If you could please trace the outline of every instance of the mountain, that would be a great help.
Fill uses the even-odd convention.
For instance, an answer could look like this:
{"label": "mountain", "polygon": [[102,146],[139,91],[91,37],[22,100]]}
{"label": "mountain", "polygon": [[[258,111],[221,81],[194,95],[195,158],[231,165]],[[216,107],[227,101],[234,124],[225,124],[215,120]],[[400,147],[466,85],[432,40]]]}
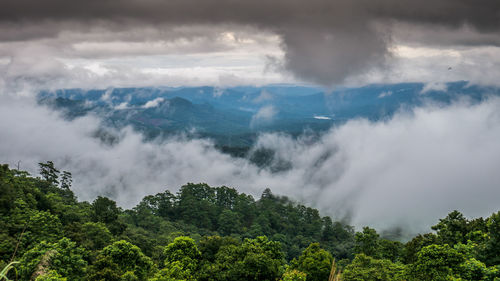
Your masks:
{"label": "mountain", "polygon": [[354,88],[339,88],[329,92],[321,88],[291,85],[273,85],[261,87],[235,87],[231,88],[201,87],[114,88],[98,90],[68,89],[40,92],[39,97],[40,102],[65,112],[66,117],[72,119],[91,113],[102,117],[104,124],[119,128],[130,125],[150,138],[181,133],[196,137],[210,137],[220,146],[243,147],[250,146],[258,134],[264,132],[283,132],[293,135],[299,135],[306,131],[319,133],[341,123],[354,118],[364,118],[375,120],[391,118],[398,110],[409,110],[430,102],[442,105],[447,105],[456,100],[465,99],[478,102],[492,95],[500,95],[500,89],[496,88],[471,85],[464,81],[445,84],[446,89],[436,90],[426,90],[425,85],[420,83],[380,84]]}

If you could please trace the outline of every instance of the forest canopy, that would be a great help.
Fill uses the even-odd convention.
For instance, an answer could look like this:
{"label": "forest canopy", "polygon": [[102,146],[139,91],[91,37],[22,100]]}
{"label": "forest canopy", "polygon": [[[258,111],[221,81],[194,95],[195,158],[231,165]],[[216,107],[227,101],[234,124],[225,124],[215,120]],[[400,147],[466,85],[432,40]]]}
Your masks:
{"label": "forest canopy", "polygon": [[26,172],[0,165],[0,267],[0,280],[163,280],[429,280],[500,280],[500,211],[487,218],[467,219],[459,211],[454,211],[434,225],[430,233],[419,235],[405,243],[384,238],[374,229],[365,227],[356,233],[353,227],[320,214],[318,210],[297,203],[285,197],[275,195],[267,188],[258,199],[226,186],[214,187],[201,183],[189,183],[181,187],[176,194],[166,191],[145,197],[133,209],[123,210],[110,198],[99,196],[92,202],[79,202],[71,190],[71,172],[59,171],[51,161],[39,164],[41,176],[35,177]]}

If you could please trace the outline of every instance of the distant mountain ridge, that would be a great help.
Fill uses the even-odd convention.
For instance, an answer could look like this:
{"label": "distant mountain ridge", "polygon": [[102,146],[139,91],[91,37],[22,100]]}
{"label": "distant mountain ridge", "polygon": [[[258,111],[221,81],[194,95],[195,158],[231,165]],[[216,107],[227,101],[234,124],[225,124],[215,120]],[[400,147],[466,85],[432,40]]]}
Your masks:
{"label": "distant mountain ridge", "polygon": [[491,95],[500,95],[500,89],[496,88],[471,85],[464,81],[446,84],[446,90],[426,90],[423,83],[378,84],[355,88],[340,88],[330,92],[320,88],[290,85],[273,85],[261,87],[233,87],[224,89],[215,87],[190,87],[170,88],[166,87],[124,88],[112,88],[99,90],[67,89],[52,91],[44,91],[39,94],[39,101],[64,112],[67,118],[76,118],[91,113],[102,117],[104,124],[118,128],[130,125],[150,138],[160,136],[187,132],[194,136],[212,138],[220,146],[250,146],[257,135],[262,132],[277,131],[299,136],[303,131],[319,132],[329,129],[332,125],[341,123],[354,118],[366,118],[372,120],[389,118],[396,112],[401,109],[418,107],[429,101],[446,105],[457,99],[466,98],[474,102],[481,101]]}

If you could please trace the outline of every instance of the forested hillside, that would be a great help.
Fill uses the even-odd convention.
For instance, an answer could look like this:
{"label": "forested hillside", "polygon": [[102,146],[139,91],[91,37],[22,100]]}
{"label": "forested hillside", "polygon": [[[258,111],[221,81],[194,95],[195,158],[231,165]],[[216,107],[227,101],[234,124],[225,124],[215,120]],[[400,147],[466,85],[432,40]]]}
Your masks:
{"label": "forested hillside", "polygon": [[26,172],[12,169],[6,165],[0,166],[0,260],[0,268],[9,271],[0,273],[0,279],[23,280],[294,280],[500,280],[500,211],[486,219],[467,220],[458,210],[453,212],[432,227],[433,232],[415,237],[406,243],[384,239],[373,229],[366,227],[356,233],[351,226],[320,215],[318,210],[295,203],[287,198],[275,195],[267,188],[258,200],[229,187],[211,187],[205,184],[186,184],[175,194],[168,191],[145,197],[134,209],[123,210],[111,199],[99,196],[92,202],[79,202],[71,190],[71,173],[57,170],[52,162],[40,163],[40,177],[34,177]]}

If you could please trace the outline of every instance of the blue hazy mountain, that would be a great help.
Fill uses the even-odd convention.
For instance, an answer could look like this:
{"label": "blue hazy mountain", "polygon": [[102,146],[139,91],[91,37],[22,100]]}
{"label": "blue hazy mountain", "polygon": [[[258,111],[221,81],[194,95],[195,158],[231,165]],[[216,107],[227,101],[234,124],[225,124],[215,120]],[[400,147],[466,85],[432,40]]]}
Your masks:
{"label": "blue hazy mountain", "polygon": [[129,125],[149,137],[166,136],[182,132],[199,137],[210,137],[220,145],[237,146],[249,146],[259,132],[277,131],[298,135],[305,131],[320,132],[328,129],[333,125],[355,118],[364,118],[375,120],[390,118],[395,112],[420,106],[429,102],[446,105],[457,99],[468,99],[474,102],[480,101],[491,95],[500,95],[500,89],[470,85],[466,82],[454,82],[446,85],[446,90],[433,90],[422,92],[425,85],[420,83],[381,84],[355,88],[341,88],[326,92],[323,88],[289,85],[273,85],[261,87],[242,86],[222,89],[214,87],[188,87],[170,88],[166,87],[144,88],[114,88],[98,90],[68,89],[40,92],[39,101],[65,112],[66,118],[76,118],[91,113],[102,117],[104,124],[120,128]]}

